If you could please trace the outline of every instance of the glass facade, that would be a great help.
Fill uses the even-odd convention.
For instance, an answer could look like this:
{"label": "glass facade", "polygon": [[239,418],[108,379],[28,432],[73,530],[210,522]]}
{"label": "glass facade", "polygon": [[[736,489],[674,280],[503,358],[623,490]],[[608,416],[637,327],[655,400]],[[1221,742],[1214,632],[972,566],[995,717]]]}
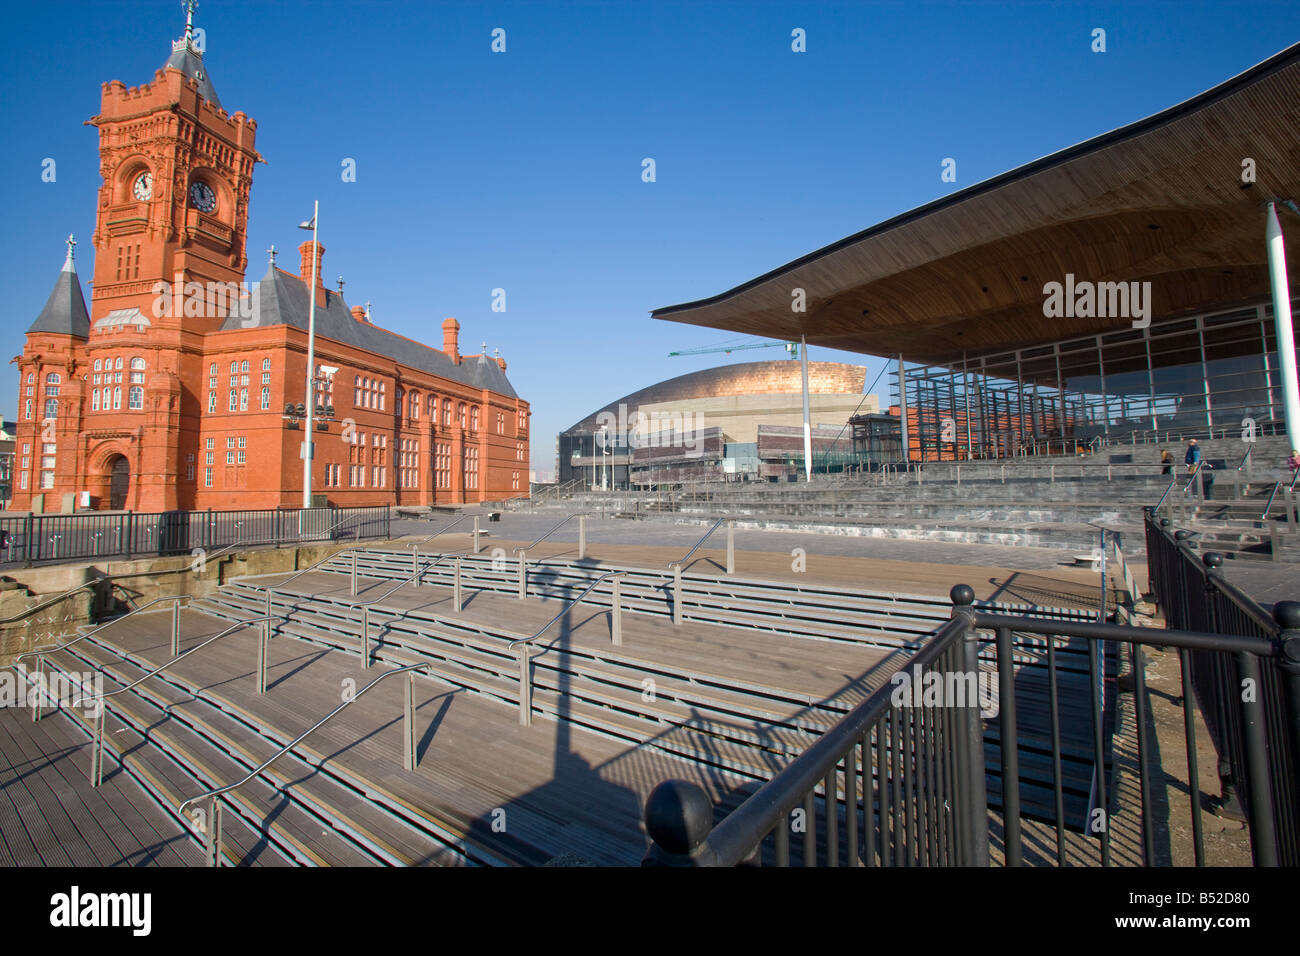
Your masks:
{"label": "glass facade", "polygon": [[954,367],[912,367],[905,370],[906,403],[909,410],[909,459],[919,461],[1004,457],[1080,447],[1100,437],[1116,442],[1168,431],[1187,436],[1244,430],[1251,421],[1258,435],[1284,432],[1282,397],[1271,303],[1262,304],[1155,323],[1144,329],[1124,328],[1096,335],[1007,352],[970,356]]}

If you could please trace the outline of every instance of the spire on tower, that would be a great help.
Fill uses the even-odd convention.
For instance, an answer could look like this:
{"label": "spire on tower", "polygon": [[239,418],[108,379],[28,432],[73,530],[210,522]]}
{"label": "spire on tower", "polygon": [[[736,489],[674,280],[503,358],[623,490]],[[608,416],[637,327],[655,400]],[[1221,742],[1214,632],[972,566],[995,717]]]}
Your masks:
{"label": "spire on tower", "polygon": [[66,241],[67,249],[67,254],[64,266],[62,271],[75,273],[74,256],[74,249],[76,242],[74,235],[70,234]]}
{"label": "spire on tower", "polygon": [[267,251],[269,255],[269,263],[271,267],[275,266],[277,252],[273,243]]}
{"label": "spire on tower", "polygon": [[184,38],[187,45],[192,44],[193,36],[193,15],[198,6],[197,0],[183,0],[182,6],[186,11],[186,22]]}

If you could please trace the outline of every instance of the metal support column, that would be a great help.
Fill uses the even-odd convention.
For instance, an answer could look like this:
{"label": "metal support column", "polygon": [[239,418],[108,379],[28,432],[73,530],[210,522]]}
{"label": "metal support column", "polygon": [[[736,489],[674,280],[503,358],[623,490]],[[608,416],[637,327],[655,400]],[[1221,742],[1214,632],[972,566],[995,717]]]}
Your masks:
{"label": "metal support column", "polygon": [[1298,382],[1294,335],[1283,236],[1277,217],[1275,203],[1269,202],[1267,207],[1266,235],[1273,302],[1274,324],[1281,383],[1283,408],[1289,446],[1293,449],[1300,448],[1300,386]]}

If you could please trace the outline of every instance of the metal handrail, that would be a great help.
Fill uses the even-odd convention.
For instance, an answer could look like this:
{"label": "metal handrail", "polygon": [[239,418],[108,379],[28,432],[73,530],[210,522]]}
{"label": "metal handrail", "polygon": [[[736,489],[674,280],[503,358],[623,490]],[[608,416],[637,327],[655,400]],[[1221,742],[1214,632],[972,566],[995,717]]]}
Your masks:
{"label": "metal handrail", "polygon": [[1239,463],[1235,470],[1239,472],[1246,466],[1247,461],[1251,459],[1253,454],[1254,448],[1253,444],[1248,446]]}
{"label": "metal handrail", "polygon": [[[1258,520],[1266,520],[1277,494],[1283,485],[1281,480],[1275,482],[1272,490],[1269,496],[1265,507]],[[1300,476],[1300,469],[1293,471],[1293,475],[1287,486],[1288,490],[1294,490],[1297,480]]]}
{"label": "metal handrail", "polygon": [[289,752],[303,740],[382,681],[394,675],[427,668],[430,663],[425,662],[388,670],[381,674],[342,703],[240,780],[185,800],[176,810],[183,818],[186,807],[203,800],[213,800],[242,786],[267,769],[275,760]]}
{"label": "metal handrail", "polygon": [[[129,684],[115,691],[100,694],[94,699],[101,704],[108,698],[132,689],[152,677],[164,671],[185,658],[238,629],[254,624],[271,621],[269,616],[264,616],[237,622],[215,635],[209,638],[180,654]],[[71,704],[69,709],[75,709],[90,698],[83,697],[77,699]]]}
{"label": "metal handrail", "polygon": [[670,562],[666,567],[671,570],[676,566],[684,565],[690,558],[702,545],[714,531],[724,523],[731,520],[731,516],[725,516],[718,519],[710,529],[703,535],[683,558],[677,561]]}
{"label": "metal handrail", "polygon": [[134,608],[127,614],[98,625],[91,630],[63,644],[42,646],[18,655],[11,664],[15,666],[27,657],[52,653],[62,650],[90,637],[100,630],[113,625],[119,624],[131,616],[156,604],[164,602],[187,600],[194,596],[189,594],[182,594],[160,597]]}
{"label": "metal handrail", "polygon": [[517,554],[528,551],[547,538],[574,517],[585,516],[588,512],[576,512],[569,514],[544,534],[530,544],[525,546],[515,548],[513,553]]}
{"label": "metal handrail", "polygon": [[[60,601],[84,589],[98,585],[104,582],[111,582],[121,578],[138,577],[147,575],[153,577],[176,573],[184,573],[195,569],[193,562],[186,566],[162,571],[132,572],[116,575],[105,575],[83,583],[24,611],[12,617],[0,620],[0,625],[16,622]],[[242,542],[237,542],[209,555],[204,556],[204,562],[211,558],[215,558],[237,546],[246,546],[263,542]],[[120,617],[114,621],[121,621]]]}
{"label": "metal handrail", "polygon": [[1165,491],[1153,509],[1153,514],[1158,513],[1170,493],[1176,485],[1179,478],[1175,475],[1171,480]]}
{"label": "metal handrail", "polygon": [[[296,571],[289,578],[276,585],[272,590],[285,587],[286,584],[290,584],[300,578],[309,571],[314,571],[323,564],[327,564],[336,558],[340,558],[347,554],[351,554],[355,551],[361,551],[368,550],[360,546],[354,546],[354,548],[345,548],[340,551],[335,551],[327,557],[322,558],[310,567],[304,567],[302,571]],[[353,522],[358,518],[364,518],[365,515],[352,515],[351,518],[345,518],[339,522],[335,522],[333,526],[325,530],[325,535],[329,535],[334,532],[334,529],[341,527],[348,522]],[[438,535],[457,522],[453,522],[441,531],[436,532],[429,537],[433,537]],[[422,541],[429,541],[428,537],[421,538]]]}
{"label": "metal handrail", "polygon": [[[450,557],[460,557],[469,556],[472,552],[444,552],[437,555],[435,560],[430,563],[420,566],[395,584],[382,594],[377,597],[362,603],[354,603],[349,606],[354,608],[366,608],[382,600],[419,577],[422,577],[425,572],[438,565],[443,558]],[[277,585],[277,590],[282,586]]]}
{"label": "metal handrail", "polygon": [[531,643],[540,637],[565,615],[600,583],[608,579],[620,576],[629,573],[629,568],[607,572],[594,579],[579,595],[568,602],[561,611],[546,624],[531,636],[513,641],[508,646],[508,650],[513,650],[518,646]]}

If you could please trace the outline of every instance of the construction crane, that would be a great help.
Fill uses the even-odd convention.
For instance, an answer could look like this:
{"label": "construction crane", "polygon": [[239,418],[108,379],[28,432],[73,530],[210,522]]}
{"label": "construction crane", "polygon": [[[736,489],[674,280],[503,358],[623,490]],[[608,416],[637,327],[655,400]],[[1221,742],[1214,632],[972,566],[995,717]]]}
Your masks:
{"label": "construction crane", "polygon": [[770,341],[737,345],[726,347],[708,347],[669,352],[669,357],[716,353],[725,353],[729,354],[734,351],[775,347],[784,347],[789,354],[791,359],[799,359],[799,347],[797,343],[791,342]]}

